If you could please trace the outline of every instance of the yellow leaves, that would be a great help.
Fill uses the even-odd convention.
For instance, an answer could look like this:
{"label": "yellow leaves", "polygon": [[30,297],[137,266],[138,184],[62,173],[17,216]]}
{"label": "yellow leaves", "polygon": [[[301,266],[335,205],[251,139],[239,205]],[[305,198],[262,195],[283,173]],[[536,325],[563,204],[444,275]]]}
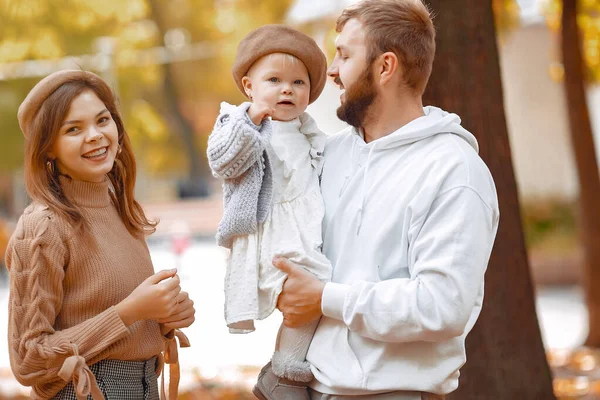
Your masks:
{"label": "yellow leaves", "polygon": [[149,66],[140,69],[138,76],[141,82],[148,86],[156,86],[161,83],[163,78],[161,66],[157,65]]}
{"label": "yellow leaves", "polygon": [[76,17],[73,21],[74,25],[78,27],[81,30],[85,30],[90,28],[96,21],[96,17],[94,13],[87,11],[89,12],[82,12],[78,13]]}
{"label": "yellow leaves", "polygon": [[133,20],[145,18],[149,15],[149,8],[145,0],[131,0],[126,2],[125,13],[121,15],[128,17],[127,18],[128,21]]}
{"label": "yellow leaves", "polygon": [[494,13],[496,28],[497,32],[501,35],[517,27],[520,22],[520,8],[516,0],[492,0],[492,5]]}
{"label": "yellow leaves", "polygon": [[0,42],[0,62],[9,62],[18,61],[24,59],[27,55],[31,46],[30,41],[21,39],[8,39]]}
{"label": "yellow leaves", "polygon": [[214,22],[215,26],[219,30],[224,33],[228,33],[233,32],[236,27],[237,23],[235,14],[235,10],[231,7],[227,8],[222,7],[217,10],[217,14]]}
{"label": "yellow leaves", "polygon": [[159,41],[159,33],[156,24],[151,20],[146,19],[141,21],[134,22],[126,25],[117,33],[117,37],[122,45],[128,47],[148,47],[157,44]]}
{"label": "yellow leaves", "polygon": [[148,13],[148,6],[144,0],[78,0],[74,2],[78,10],[78,14],[84,16],[79,23],[86,23],[90,20],[96,20],[101,19],[105,20],[114,19],[119,23],[125,23],[146,17]]}
{"label": "yellow leaves", "polygon": [[[582,44],[582,51],[585,64],[587,67],[587,79],[594,81],[600,80],[600,0],[579,0],[578,7],[577,23],[580,29]],[[542,10],[547,24],[552,31],[558,34],[561,28],[562,4],[562,0],[545,0]],[[562,80],[562,76],[551,66],[549,72],[551,77],[556,80],[557,75]]]}
{"label": "yellow leaves", "polygon": [[550,29],[554,31],[558,31],[561,25],[562,5],[562,0],[545,0],[542,4],[542,12],[546,18],[546,22]]}
{"label": "yellow leaves", "polygon": [[47,4],[44,3],[37,0],[4,0],[0,2],[0,8],[8,11],[8,18],[18,21],[36,19],[44,15],[47,10]]}
{"label": "yellow leaves", "polygon": [[63,52],[60,40],[55,32],[49,30],[45,30],[40,32],[37,38],[33,43],[31,51],[32,55],[36,58],[43,59],[47,59],[58,58],[63,56]]}
{"label": "yellow leaves", "polygon": [[594,8],[594,7],[598,8],[598,1],[596,0],[580,0],[581,4],[580,6],[586,8]]}
{"label": "yellow leaves", "polygon": [[27,58],[32,57],[36,59],[50,59],[62,57],[64,55],[61,41],[57,34],[52,30],[46,28],[36,32],[31,32],[32,37],[6,38],[0,42],[0,63],[4,63],[20,61]]}
{"label": "yellow leaves", "polygon": [[167,136],[167,130],[162,119],[148,102],[141,100],[137,100],[132,104],[131,111],[131,118],[136,126],[137,126],[146,133],[148,138],[152,140],[159,140]]}
{"label": "yellow leaves", "polygon": [[551,79],[555,82],[562,82],[564,79],[564,75],[565,73],[563,64],[559,62],[552,62],[549,67],[549,71],[548,71]]}

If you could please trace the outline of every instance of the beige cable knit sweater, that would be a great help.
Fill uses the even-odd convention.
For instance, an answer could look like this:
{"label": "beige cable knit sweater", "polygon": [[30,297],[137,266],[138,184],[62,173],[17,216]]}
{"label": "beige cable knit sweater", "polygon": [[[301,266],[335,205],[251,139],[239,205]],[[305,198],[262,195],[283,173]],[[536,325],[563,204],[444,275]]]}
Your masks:
{"label": "beige cable knit sweater", "polygon": [[113,307],[125,298],[145,279],[154,273],[148,249],[143,238],[135,238],[127,230],[110,198],[108,180],[100,184],[76,181],[61,176],[61,184],[66,197],[79,206],[92,239],[85,239],[74,231],[66,220],[55,215],[45,206],[35,203],[28,207],[19,221],[7,249],[6,264],[10,271],[10,291],[8,336],[11,367],[18,381],[24,385],[32,387],[31,398],[47,399],[52,397],[71,381],[87,380],[90,387],[96,385],[88,366],[104,359],[142,361],[158,355],[164,350],[166,341],[156,321],[138,321],[127,328]]}

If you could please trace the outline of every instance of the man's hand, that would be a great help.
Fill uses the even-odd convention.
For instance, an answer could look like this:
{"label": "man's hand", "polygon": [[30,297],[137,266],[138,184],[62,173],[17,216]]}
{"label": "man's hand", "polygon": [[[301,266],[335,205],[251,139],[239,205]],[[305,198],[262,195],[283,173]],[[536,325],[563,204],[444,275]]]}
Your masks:
{"label": "man's hand", "polygon": [[281,293],[278,298],[277,307],[283,314],[283,322],[286,327],[293,328],[300,327],[318,319],[322,316],[321,307],[321,300],[325,284],[318,279],[312,274],[308,272],[299,265],[283,257],[275,257],[272,262],[275,267],[288,274]]}

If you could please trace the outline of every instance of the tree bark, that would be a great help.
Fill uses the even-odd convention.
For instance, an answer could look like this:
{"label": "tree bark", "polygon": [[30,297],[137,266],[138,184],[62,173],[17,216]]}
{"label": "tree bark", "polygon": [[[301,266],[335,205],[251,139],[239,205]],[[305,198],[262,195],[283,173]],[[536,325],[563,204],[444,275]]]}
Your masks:
{"label": "tree bark", "polygon": [[581,238],[584,250],[584,277],[583,282],[588,306],[589,320],[589,332],[586,341],[586,345],[594,347],[600,347],[600,291],[593,289],[600,279],[600,180],[593,136],[586,99],[584,83],[584,68],[581,47],[581,38],[577,23],[577,0],[563,0],[563,6],[561,40],[563,62],[565,73],[565,86],[567,98],[569,123],[579,180],[580,230]]}
{"label": "tree bark", "polygon": [[[207,167],[207,163],[204,156],[199,154],[196,144],[195,136],[193,128],[183,116],[179,110],[178,105],[178,97],[172,65],[164,64],[162,68],[164,77],[163,85],[164,105],[162,112],[169,127],[178,134],[183,142],[184,147],[188,160],[188,182],[184,184],[192,192],[197,192],[202,195],[208,194],[205,179]],[[151,10],[151,16],[156,24],[162,38],[167,30],[167,25],[163,16],[164,10],[161,9],[158,0],[147,0]]]}
{"label": "tree bark", "polygon": [[424,97],[424,103],[439,106],[462,117],[463,125],[477,137],[480,147],[480,154],[492,173],[497,188],[500,211],[500,225],[486,275],[484,305],[478,321],[466,341],[467,361],[461,370],[460,386],[448,399],[466,400],[490,399],[499,400],[530,399],[554,399],[551,375],[547,362],[536,315],[533,291],[522,229],[516,184],[512,164],[503,104],[503,95],[493,14],[491,1],[471,0],[427,0],[435,16],[434,20],[437,30],[437,48],[434,70]]}

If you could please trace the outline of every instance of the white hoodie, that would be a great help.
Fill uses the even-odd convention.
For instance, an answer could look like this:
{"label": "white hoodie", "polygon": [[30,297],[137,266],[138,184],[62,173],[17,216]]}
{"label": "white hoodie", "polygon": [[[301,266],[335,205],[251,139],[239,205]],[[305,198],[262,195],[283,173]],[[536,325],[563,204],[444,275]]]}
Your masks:
{"label": "white hoodie", "polygon": [[435,107],[424,107],[425,114],[389,135],[366,144],[358,131],[352,127],[328,138],[321,184],[326,211],[323,226],[323,251],[334,267],[332,282],[326,284],[322,299],[323,317],[316,332],[307,357],[316,378],[310,386],[322,393],[353,395],[402,390],[448,394],[458,387],[459,369],[465,362],[465,337],[474,324],[482,307],[484,276],[498,226],[499,215],[496,191],[490,172],[479,156],[476,139],[460,125],[460,118]]}

